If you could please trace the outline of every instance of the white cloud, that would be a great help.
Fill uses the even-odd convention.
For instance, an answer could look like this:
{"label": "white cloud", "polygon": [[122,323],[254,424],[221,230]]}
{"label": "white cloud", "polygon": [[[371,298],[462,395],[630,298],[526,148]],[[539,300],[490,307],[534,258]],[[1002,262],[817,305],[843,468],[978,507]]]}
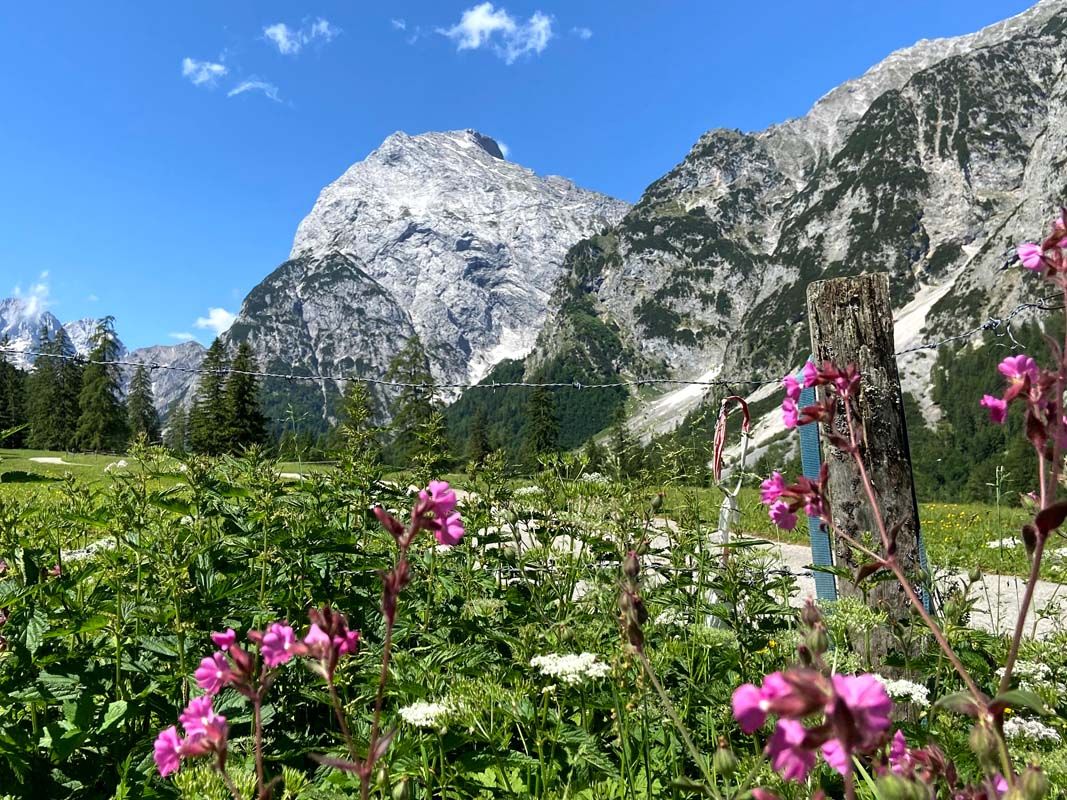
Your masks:
{"label": "white cloud", "polygon": [[496,142],[499,148],[505,159],[508,159],[511,151],[509,146],[501,140],[497,139],[496,138]]}
{"label": "white cloud", "polygon": [[23,301],[23,318],[32,321],[51,306],[49,278],[49,271],[43,271],[39,276],[36,283],[30,285],[25,292],[19,284],[15,286],[13,292],[14,297]]}
{"label": "white cloud", "polygon": [[182,60],[182,75],[187,78],[196,86],[214,87],[220,78],[226,75],[228,71],[223,64],[214,62],[200,61],[187,57]]}
{"label": "white cloud", "polygon": [[340,29],[323,18],[318,18],[312,23],[303,25],[300,29],[290,28],[284,21],[264,27],[263,31],[264,37],[275,45],[280,53],[284,55],[296,55],[307,45],[318,39],[324,42],[329,42],[341,33]]}
{"label": "white cloud", "polygon": [[86,298],[87,302],[94,303],[99,302],[99,296],[94,293],[90,293]]}
{"label": "white cloud", "polygon": [[260,80],[253,77],[238,84],[227,93],[227,97],[233,97],[251,91],[260,91],[267,97],[276,102],[281,102],[278,92],[278,88],[274,85],[266,81]]}
{"label": "white cloud", "polygon": [[207,317],[199,317],[194,324],[197,329],[212,330],[217,336],[228,330],[236,318],[236,315],[222,308],[209,308]]}
{"label": "white cloud", "polygon": [[589,40],[593,35],[593,31],[587,27],[575,27],[570,30],[572,34],[583,40]]}
{"label": "white cloud", "polygon": [[478,49],[482,47],[489,47],[509,65],[524,55],[541,54],[553,36],[551,18],[538,10],[524,23],[518,23],[504,8],[496,9],[491,2],[483,2],[464,11],[459,22],[447,29],[438,29],[439,33],[455,42],[458,50]]}
{"label": "white cloud", "polygon": [[197,338],[192,333],[186,332],[172,332],[167,335],[171,338],[181,342],[193,341]]}
{"label": "white cloud", "polygon": [[391,23],[393,28],[402,31],[407,31],[407,24],[405,19],[401,18],[392,18]]}

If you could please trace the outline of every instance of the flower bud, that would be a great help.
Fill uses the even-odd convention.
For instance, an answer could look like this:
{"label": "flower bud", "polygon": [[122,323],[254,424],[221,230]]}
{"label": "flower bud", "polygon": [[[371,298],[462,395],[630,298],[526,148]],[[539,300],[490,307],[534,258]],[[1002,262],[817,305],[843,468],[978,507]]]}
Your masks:
{"label": "flower bud", "polygon": [[809,630],[804,639],[805,644],[810,651],[817,656],[820,656],[827,652],[829,645],[828,636],[825,628],[821,623]]}
{"label": "flower bud", "polygon": [[998,735],[985,724],[980,722],[972,728],[969,737],[969,746],[983,766],[995,766],[998,758]]}
{"label": "flower bud", "polygon": [[652,500],[651,507],[653,512],[657,512],[662,508],[664,501],[664,493],[660,492],[655,495]]}
{"label": "flower bud", "polygon": [[712,759],[712,769],[719,775],[726,778],[731,777],[736,771],[738,764],[738,760],[729,747],[724,739],[720,739],[719,745]]}
{"label": "flower bud", "polygon": [[981,579],[982,575],[981,571],[978,567],[974,567],[969,573],[968,578],[971,583],[977,583]]}
{"label": "flower bud", "polygon": [[623,573],[629,578],[634,579],[638,576],[640,569],[640,565],[636,552],[631,550],[623,561],[622,568]]}
{"label": "flower bud", "polygon": [[1050,784],[1048,779],[1040,768],[1035,766],[1030,766],[1022,773],[1020,783],[1021,793],[1024,800],[1043,800],[1048,794],[1050,790]]}
{"label": "flower bud", "polygon": [[820,611],[813,601],[809,599],[801,609],[801,621],[805,626],[810,628],[822,623],[822,616]]}
{"label": "flower bud", "polygon": [[394,785],[391,794],[392,800],[412,800],[414,795],[411,782],[406,776],[401,781]]}
{"label": "flower bud", "polygon": [[924,800],[928,796],[925,790],[919,785],[912,781],[895,774],[890,773],[879,778],[876,785],[877,789],[877,797],[881,800]]}

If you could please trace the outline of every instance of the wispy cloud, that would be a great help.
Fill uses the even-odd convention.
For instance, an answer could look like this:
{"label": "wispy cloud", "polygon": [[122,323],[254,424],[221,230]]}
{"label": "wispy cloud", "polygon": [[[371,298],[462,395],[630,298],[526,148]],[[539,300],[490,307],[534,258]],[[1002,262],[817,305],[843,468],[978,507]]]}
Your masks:
{"label": "wispy cloud", "polygon": [[503,8],[496,9],[491,2],[483,2],[464,11],[458,23],[447,29],[437,29],[439,33],[454,41],[458,50],[472,50],[484,47],[490,48],[509,65],[524,56],[542,53],[553,36],[552,18],[538,10],[526,22],[520,23]]}
{"label": "wispy cloud", "polygon": [[200,317],[195,321],[194,325],[197,329],[213,331],[217,336],[228,330],[236,318],[236,315],[222,308],[209,308],[207,317]]}
{"label": "wispy cloud", "polygon": [[332,40],[341,33],[341,29],[333,25],[327,20],[321,17],[309,24],[305,24],[297,29],[291,28],[285,22],[280,22],[264,27],[263,32],[264,38],[273,43],[282,55],[296,55],[307,45],[317,40],[326,43]]}
{"label": "wispy cloud", "polygon": [[99,302],[99,296],[94,293],[90,293],[86,298],[86,302],[94,303]]}
{"label": "wispy cloud", "polygon": [[17,299],[21,300],[23,305],[22,313],[25,320],[33,320],[50,307],[51,303],[50,295],[49,272],[44,270],[38,277],[37,281],[24,290],[20,285],[16,285],[13,290],[13,296]]}
{"label": "wispy cloud", "polygon": [[507,144],[500,140],[496,138],[496,142],[501,152],[505,159],[509,159],[510,154],[511,150]]}
{"label": "wispy cloud", "polygon": [[243,81],[234,87],[227,93],[227,97],[234,97],[249,92],[261,92],[270,99],[276,102],[282,102],[279,96],[278,89],[275,85],[266,81],[255,78],[251,78]]}
{"label": "wispy cloud", "polygon": [[196,338],[192,333],[186,332],[171,332],[167,336],[180,342],[194,341]]}
{"label": "wispy cloud", "polygon": [[216,62],[202,61],[186,57],[182,61],[182,75],[191,81],[193,85],[198,86],[214,87],[220,79],[226,75],[228,71],[225,65]]}
{"label": "wispy cloud", "polygon": [[571,30],[571,34],[576,36],[584,41],[588,40],[593,37],[593,32],[589,27],[573,27]]}
{"label": "wispy cloud", "polygon": [[405,19],[401,18],[392,18],[391,23],[393,28],[402,31],[407,31],[407,23]]}

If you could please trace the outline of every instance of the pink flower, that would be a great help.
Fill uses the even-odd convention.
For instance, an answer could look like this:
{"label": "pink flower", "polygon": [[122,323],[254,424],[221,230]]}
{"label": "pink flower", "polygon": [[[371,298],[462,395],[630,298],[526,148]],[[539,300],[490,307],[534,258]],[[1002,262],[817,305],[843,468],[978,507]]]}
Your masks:
{"label": "pink flower", "polygon": [[980,405],[989,410],[990,421],[996,424],[1004,424],[1007,412],[1007,403],[1002,399],[988,394],[983,396]]}
{"label": "pink flower", "polygon": [[435,532],[435,537],[440,544],[449,546],[453,546],[459,543],[465,532],[459,513],[454,513],[441,522],[440,526]]}
{"label": "pink flower", "polygon": [[851,772],[852,766],[851,755],[841,742],[837,739],[831,739],[823,744],[821,748],[822,753],[825,759],[830,766],[842,775],[847,775]]}
{"label": "pink flower", "polygon": [[212,695],[203,695],[191,700],[186,708],[179,717],[179,721],[182,725],[187,736],[205,734],[210,730],[217,730],[221,723],[225,723],[225,719],[216,713],[212,708]]}
{"label": "pink flower", "polygon": [[815,753],[804,746],[807,732],[800,722],[788,719],[778,720],[777,727],[767,743],[766,752],[771,760],[772,767],[786,779],[799,782],[803,781],[815,763]]}
{"label": "pink flower", "polygon": [[457,500],[455,493],[447,482],[435,480],[430,482],[427,489],[419,492],[420,500],[431,504],[433,513],[441,519],[446,519],[455,511]]}
{"label": "pink flower", "polygon": [[784,425],[787,429],[791,429],[797,426],[799,419],[799,412],[797,406],[796,401],[788,397],[783,402],[782,407],[783,421]]}
{"label": "pink flower", "polygon": [[182,746],[182,742],[177,732],[177,727],[172,725],[160,732],[154,743],[154,760],[160,775],[164,778],[178,769],[180,765],[180,758],[179,750]]}
{"label": "pink flower", "polygon": [[331,638],[322,629],[318,624],[312,623],[307,634],[304,636],[304,644],[308,647],[311,652],[322,652],[333,645]]}
{"label": "pink flower", "polygon": [[296,635],[291,627],[280,622],[276,622],[271,624],[263,635],[260,650],[265,663],[270,669],[288,662],[298,652]]}
{"label": "pink flower", "polygon": [[784,385],[787,397],[795,402],[800,400],[801,387],[796,378],[792,375],[788,375],[783,378],[783,385]]}
{"label": "pink flower", "polygon": [[998,370],[1011,382],[1021,382],[1027,378],[1032,382],[1037,382],[1039,375],[1038,367],[1034,359],[1024,354],[1008,357],[998,365]]}
{"label": "pink flower", "polygon": [[998,773],[995,777],[994,782],[994,787],[998,797],[1001,797],[1007,793],[1010,787],[1003,775]]}
{"label": "pink flower", "polygon": [[733,716],[738,722],[743,732],[747,734],[752,734],[766,722],[767,714],[766,702],[760,689],[752,684],[744,684],[735,690],[732,697]]}
{"label": "pink flower", "polygon": [[226,657],[221,651],[217,651],[211,656],[203,658],[194,674],[198,686],[210,695],[216,694],[233,678],[229,663]]}
{"label": "pink flower", "polygon": [[361,636],[360,630],[348,630],[343,635],[335,636],[333,640],[339,654],[344,655],[349,654],[353,655],[358,652]]}
{"label": "pink flower", "polygon": [[[880,734],[889,728],[893,704],[883,684],[872,675],[850,675],[834,674],[832,680],[836,700],[844,704],[850,713],[855,726],[864,738],[869,741],[878,738]],[[828,714],[834,714],[836,703],[832,700],[827,709]]]}
{"label": "pink flower", "polygon": [[797,524],[797,517],[795,513],[791,511],[788,504],[785,501],[779,500],[770,507],[769,516],[773,523],[778,527],[784,530],[793,530]]}
{"label": "pink flower", "polygon": [[1045,267],[1045,263],[1042,251],[1040,246],[1032,243],[1025,243],[1017,247],[1017,252],[1019,259],[1025,268],[1032,271],[1042,271]]}
{"label": "pink flower", "polygon": [[214,644],[224,651],[228,650],[236,641],[236,633],[231,627],[224,632],[215,632],[211,633],[210,637]]}
{"label": "pink flower", "polygon": [[891,742],[888,757],[888,762],[892,771],[899,774],[907,768],[908,764],[908,750],[906,740],[902,731],[898,730],[895,734]]}
{"label": "pink flower", "polygon": [[826,510],[825,505],[821,496],[816,494],[810,494],[805,501],[805,514],[814,519],[826,518]]}
{"label": "pink flower", "polygon": [[786,484],[780,472],[774,471],[772,476],[761,483],[761,502],[766,505],[770,505],[776,502],[781,496],[786,488]]}
{"label": "pink flower", "polygon": [[816,385],[819,377],[819,370],[813,362],[807,361],[802,370],[803,387],[810,388]]}

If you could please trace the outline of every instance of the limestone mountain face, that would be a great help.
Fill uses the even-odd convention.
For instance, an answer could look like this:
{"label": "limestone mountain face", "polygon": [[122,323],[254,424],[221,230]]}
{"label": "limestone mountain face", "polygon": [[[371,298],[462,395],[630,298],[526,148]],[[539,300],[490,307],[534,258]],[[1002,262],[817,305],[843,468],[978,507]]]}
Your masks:
{"label": "limestone mountain face", "polygon": [[[575,247],[567,257],[574,268],[554,300],[559,308],[575,307],[576,298],[622,336],[618,372],[636,377],[709,378],[728,375],[778,375],[807,355],[804,289],[813,280],[868,271],[890,272],[898,318],[898,346],[976,326],[1040,289],[1015,270],[1004,270],[1016,243],[1039,234],[1067,194],[1067,0],[1045,0],[1023,14],[967,37],[919,42],[828,94],[803,118],[754,133],[715,129],[704,135],[676,168],[652,185],[616,227]],[[529,365],[570,346],[567,318],[553,316]],[[660,403],[667,413],[644,420],[657,431],[670,426],[700,401],[700,393],[686,388],[675,402]],[[920,354],[904,361],[905,387],[922,394],[932,357]]]}
{"label": "limestone mountain face", "polygon": [[[407,339],[416,332],[426,348],[435,380],[443,384],[475,382],[503,358],[521,358],[531,350],[544,321],[553,288],[563,272],[564,257],[571,245],[619,221],[628,208],[625,203],[579,188],[561,177],[543,177],[504,159],[496,142],[471,130],[413,136],[397,132],[323,191],[296,233],[290,259],[250,293],[227,337],[229,343],[250,340],[262,365],[292,366],[306,374],[380,376]],[[318,412],[328,414],[337,385],[318,386]]]}
{"label": "limestone mountain face", "polygon": [[48,339],[53,340],[63,327],[62,323],[50,312],[41,308],[34,301],[16,297],[0,299],[0,345],[6,349],[18,351],[17,355],[6,355],[8,361],[21,369],[31,368],[34,358],[29,353],[41,350],[42,334],[46,332]]}

